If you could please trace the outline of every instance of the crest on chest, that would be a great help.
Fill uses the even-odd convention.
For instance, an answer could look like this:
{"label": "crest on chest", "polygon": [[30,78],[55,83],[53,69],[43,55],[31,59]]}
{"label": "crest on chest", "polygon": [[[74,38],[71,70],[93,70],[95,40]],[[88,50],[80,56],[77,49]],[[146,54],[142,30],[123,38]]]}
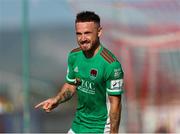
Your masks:
{"label": "crest on chest", "polygon": [[96,69],[91,69],[90,72],[90,78],[91,80],[95,80],[96,79],[98,74],[98,70]]}

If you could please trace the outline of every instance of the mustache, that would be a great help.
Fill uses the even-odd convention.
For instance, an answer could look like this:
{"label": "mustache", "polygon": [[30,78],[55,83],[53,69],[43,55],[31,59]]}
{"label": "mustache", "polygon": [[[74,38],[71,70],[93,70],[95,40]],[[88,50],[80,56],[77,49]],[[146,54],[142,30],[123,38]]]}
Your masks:
{"label": "mustache", "polygon": [[84,41],[80,41],[80,44],[89,43],[91,42],[87,40]]}

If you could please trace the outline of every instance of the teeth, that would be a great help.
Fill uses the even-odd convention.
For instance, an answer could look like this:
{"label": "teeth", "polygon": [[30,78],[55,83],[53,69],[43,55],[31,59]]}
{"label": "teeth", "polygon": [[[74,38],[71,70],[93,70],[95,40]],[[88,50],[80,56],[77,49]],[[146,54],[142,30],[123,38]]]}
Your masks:
{"label": "teeth", "polygon": [[89,43],[84,43],[81,45],[87,45]]}

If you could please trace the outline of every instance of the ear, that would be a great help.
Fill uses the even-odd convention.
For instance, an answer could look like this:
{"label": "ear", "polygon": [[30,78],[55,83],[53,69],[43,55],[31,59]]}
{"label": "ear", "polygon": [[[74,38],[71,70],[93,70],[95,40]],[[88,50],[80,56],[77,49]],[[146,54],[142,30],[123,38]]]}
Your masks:
{"label": "ear", "polygon": [[99,38],[102,34],[102,27],[99,27],[98,30],[98,36]]}

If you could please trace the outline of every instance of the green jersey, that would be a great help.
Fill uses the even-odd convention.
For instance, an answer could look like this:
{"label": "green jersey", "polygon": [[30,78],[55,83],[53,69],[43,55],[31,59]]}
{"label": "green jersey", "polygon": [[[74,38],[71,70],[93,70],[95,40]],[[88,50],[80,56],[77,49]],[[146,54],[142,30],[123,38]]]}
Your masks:
{"label": "green jersey", "polygon": [[109,107],[108,102],[107,95],[118,95],[122,94],[123,90],[123,71],[121,65],[113,54],[108,50],[101,45],[101,47],[95,56],[91,58],[86,58],[82,50],[79,48],[72,50],[68,57],[68,69],[66,77],[66,81],[71,84],[72,83],[79,83],[77,87],[78,104],[76,114],[74,120],[72,124],[72,130],[76,133],[102,133],[106,131],[106,129],[110,129],[109,112]]}

